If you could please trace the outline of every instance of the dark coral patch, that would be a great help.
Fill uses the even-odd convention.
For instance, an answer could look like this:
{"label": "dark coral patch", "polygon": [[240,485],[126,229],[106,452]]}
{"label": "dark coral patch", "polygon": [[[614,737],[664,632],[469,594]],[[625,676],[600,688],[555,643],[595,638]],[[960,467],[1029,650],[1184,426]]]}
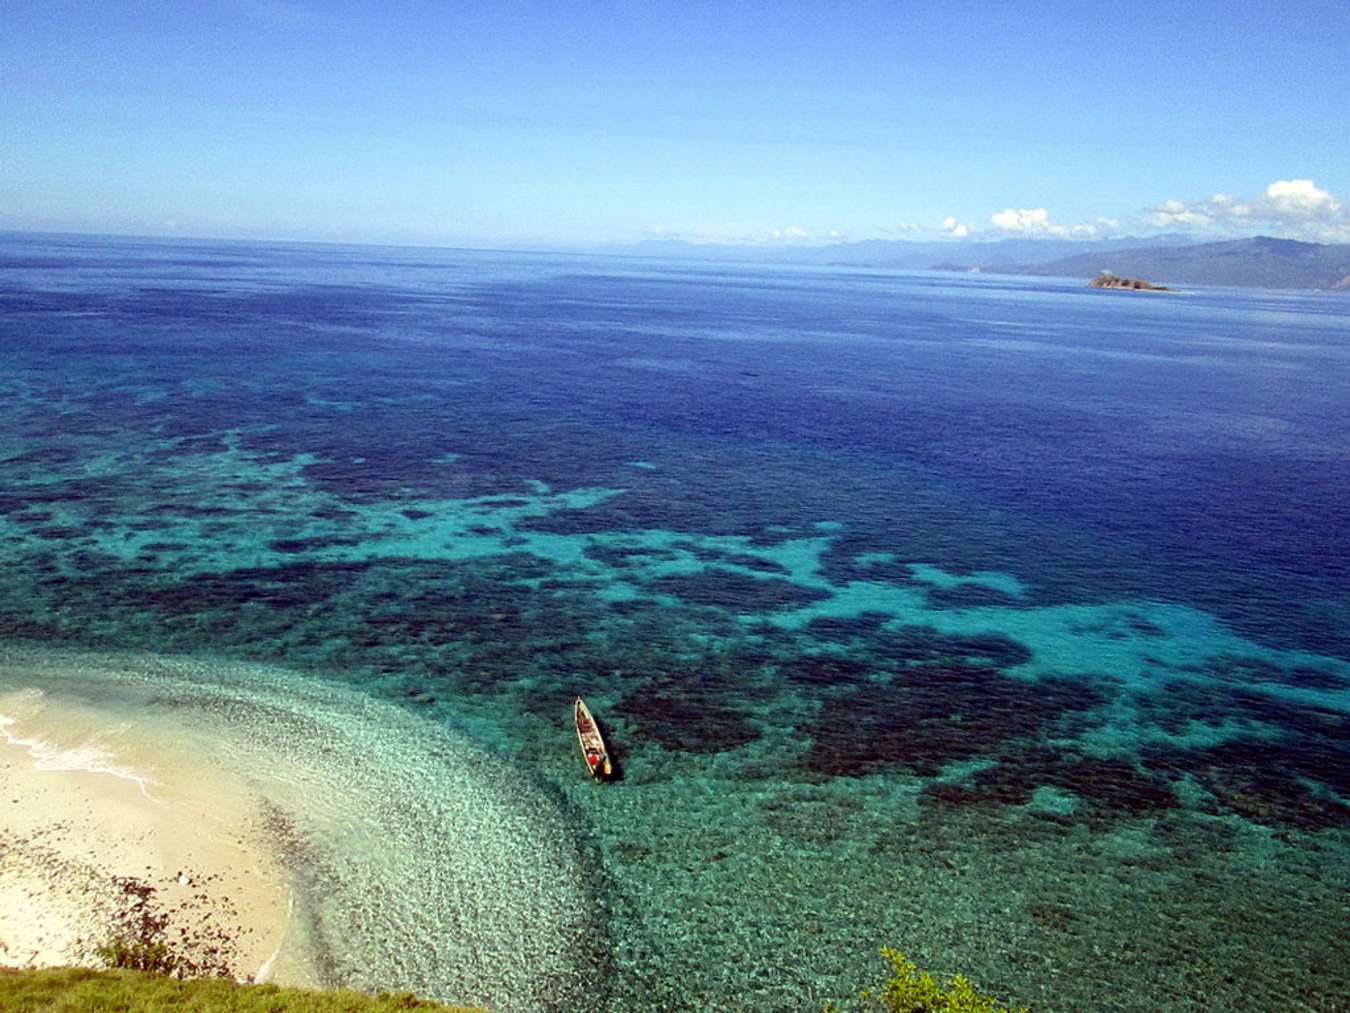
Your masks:
{"label": "dark coral patch", "polygon": [[721,561],[727,564],[758,571],[784,575],[788,575],[790,571],[783,565],[773,560],[762,557],[745,554],[727,554]]}
{"label": "dark coral patch", "polygon": [[774,578],[759,578],[719,567],[711,567],[693,574],[667,575],[648,582],[646,586],[652,592],[673,595],[696,604],[723,608],[739,614],[798,608],[829,598],[829,592]]}
{"label": "dark coral patch", "polygon": [[603,534],[618,530],[630,529],[634,526],[617,522],[615,517],[602,505],[587,509],[567,509],[557,510],[541,516],[524,518],[515,525],[522,530],[572,536]]}
{"label": "dark coral patch", "polygon": [[50,446],[18,454],[4,459],[4,465],[23,467],[34,466],[45,468],[77,464],[80,459],[80,453],[71,447]]}
{"label": "dark coral patch", "polygon": [[965,636],[944,634],[929,626],[906,626],[898,629],[883,629],[869,642],[869,649],[878,656],[894,663],[908,665],[919,663],[981,664],[1004,669],[1031,661],[1032,652],[1019,642],[1000,634]]}
{"label": "dark coral patch", "polygon": [[585,554],[588,558],[599,562],[612,569],[626,569],[635,565],[635,553],[630,552],[621,547],[616,547],[592,544],[586,547]]}
{"label": "dark coral patch", "polygon": [[1259,683],[1268,683],[1303,688],[1335,690],[1344,688],[1350,681],[1330,670],[1301,667],[1286,668],[1263,659],[1243,657],[1223,657],[1194,670],[1215,679],[1244,686]]}
{"label": "dark coral patch", "polygon": [[1064,904],[1045,902],[1032,902],[1027,907],[1027,912],[1033,921],[1050,929],[1068,934],[1075,933],[1080,915],[1071,907]]}
{"label": "dark coral patch", "polygon": [[717,690],[695,678],[676,683],[667,679],[659,680],[627,694],[615,709],[635,725],[637,735],[651,740],[670,750],[698,753],[713,753],[736,748],[759,739],[762,733],[749,721],[746,713],[729,702],[721,699]]}
{"label": "dark coral patch", "polygon": [[1270,772],[1285,771],[1283,776],[1320,781],[1341,797],[1350,797],[1350,714],[1283,698],[1275,694],[1178,678],[1138,700],[1138,706],[1151,721],[1173,734],[1183,733],[1191,723],[1217,728],[1232,724],[1269,728],[1269,735],[1248,740],[1256,743],[1250,756],[1231,744],[1189,753],[1196,758],[1219,756],[1220,766],[1228,766],[1230,760],[1241,768],[1258,762]]}
{"label": "dark coral patch", "polygon": [[1134,702],[1142,717],[1171,735],[1183,735],[1192,724],[1219,728],[1235,717],[1224,700],[1226,696],[1219,688],[1188,680],[1171,680],[1157,690],[1137,697]]}
{"label": "dark coral patch", "polygon": [[783,575],[788,575],[790,571],[778,562],[763,557],[745,553],[732,553],[699,545],[693,542],[685,541],[676,543],[675,547],[684,550],[703,562],[722,564],[741,567],[747,569]]}
{"label": "dark coral patch", "polygon": [[978,607],[1015,607],[1023,602],[1018,597],[1001,590],[974,583],[965,583],[948,587],[935,587],[928,590],[927,601],[930,607],[941,609],[954,609]]}
{"label": "dark coral patch", "polygon": [[[854,581],[883,582],[901,585],[913,584],[915,579],[909,562],[894,557],[893,553],[877,551],[878,547],[857,536],[845,534],[835,537],[822,555],[820,561],[822,574],[833,583],[844,584]],[[859,562],[859,557],[868,556],[865,562]]]}
{"label": "dark coral patch", "polygon": [[51,525],[34,529],[33,533],[45,539],[62,541],[80,538],[88,534],[85,529],[74,526]]}
{"label": "dark coral patch", "polygon": [[864,612],[859,615],[850,617],[829,617],[823,616],[814,618],[805,626],[806,632],[817,639],[843,643],[870,638],[878,633],[881,628],[891,617],[887,613],[871,612]]}
{"label": "dark coral patch", "polygon": [[678,558],[678,554],[667,549],[639,546],[608,545],[593,543],[586,547],[585,552],[586,556],[615,568],[625,568],[649,560],[672,560]]}
{"label": "dark coral patch", "polygon": [[1165,780],[1150,775],[1124,759],[1086,756],[1033,746],[1024,750],[1004,751],[994,766],[980,770],[963,785],[940,783],[926,787],[922,797],[927,801],[941,805],[995,804],[1024,805],[1031,801],[1033,792],[1040,786],[1054,786],[1073,793],[1085,804],[1080,818],[1092,820],[1120,815],[1143,816],[1155,815],[1178,806],[1178,799]]}
{"label": "dark coral patch", "polygon": [[0,513],[11,514],[22,513],[39,506],[65,502],[79,503],[86,505],[104,502],[108,494],[115,492],[117,488],[114,482],[88,478],[74,479],[37,485],[11,486],[6,490],[0,490]]}
{"label": "dark coral patch", "polygon": [[1009,678],[989,666],[932,664],[906,669],[888,684],[870,684],[826,700],[813,729],[814,742],[804,761],[808,769],[829,775],[860,776],[880,768],[898,766],[926,775],[935,775],[945,764],[983,754],[996,754],[1008,740],[1034,740],[1068,717],[1091,710],[1104,702],[1104,693],[1083,679],[1046,678],[1033,682]]}
{"label": "dark coral patch", "polygon": [[1143,615],[1136,613],[1131,613],[1125,617],[1132,632],[1141,637],[1156,638],[1166,637],[1167,631]]}
{"label": "dark coral patch", "polygon": [[333,521],[344,520],[350,520],[358,517],[357,512],[337,507],[321,507],[310,512],[310,516],[316,519]]}
{"label": "dark coral patch", "polygon": [[183,517],[199,518],[228,516],[248,513],[247,510],[236,511],[223,506],[207,504],[198,504],[182,502],[172,502],[159,504],[146,510],[147,514],[168,516],[176,518]]}
{"label": "dark coral patch", "polygon": [[1287,737],[1277,740],[1242,738],[1198,751],[1155,746],[1144,753],[1144,762],[1148,768],[1175,778],[1189,775],[1212,795],[1220,809],[1269,826],[1283,826],[1306,830],[1350,827],[1350,808],[1334,795],[1346,797],[1350,772],[1350,750],[1342,740],[1316,736],[1306,739]]}
{"label": "dark coral patch", "polygon": [[411,684],[405,689],[404,694],[405,698],[412,703],[423,706],[428,706],[436,702],[436,697],[429,689],[417,684]]}
{"label": "dark coral patch", "polygon": [[813,655],[799,656],[783,662],[778,667],[779,675],[795,683],[820,688],[847,687],[866,682],[879,670],[876,664],[836,655]]}
{"label": "dark coral patch", "polygon": [[[358,562],[326,563],[297,562],[274,568],[251,568],[195,575],[179,582],[162,579],[123,586],[115,592],[118,603],[170,615],[190,615],[216,611],[231,615],[242,605],[257,603],[274,609],[311,608],[330,602],[335,594],[346,587],[354,575],[369,569],[370,564]],[[109,589],[104,597],[115,594]]]}
{"label": "dark coral patch", "polygon": [[1292,688],[1335,691],[1350,687],[1350,679],[1330,670],[1305,667],[1297,667],[1286,671],[1284,683]]}
{"label": "dark coral patch", "polygon": [[340,536],[330,535],[306,538],[288,539],[280,539],[270,542],[268,548],[274,551],[286,554],[296,554],[313,551],[319,551],[330,548],[359,545],[364,539],[353,536]]}
{"label": "dark coral patch", "polygon": [[1177,779],[1189,775],[1211,794],[1219,808],[1268,825],[1312,829],[1350,825],[1350,809],[1340,801],[1350,797],[1350,714],[1241,687],[1252,682],[1289,681],[1289,671],[1252,659],[1226,659],[1210,676],[1223,673],[1225,685],[1201,680],[1172,680],[1138,702],[1143,713],[1162,728],[1178,734],[1194,723],[1216,728],[1237,725],[1254,729],[1252,734],[1205,748],[1152,747],[1143,754],[1147,767]]}
{"label": "dark coral patch", "polygon": [[54,625],[0,614],[0,638],[16,640],[27,639],[49,642],[58,642],[70,638],[70,634]]}

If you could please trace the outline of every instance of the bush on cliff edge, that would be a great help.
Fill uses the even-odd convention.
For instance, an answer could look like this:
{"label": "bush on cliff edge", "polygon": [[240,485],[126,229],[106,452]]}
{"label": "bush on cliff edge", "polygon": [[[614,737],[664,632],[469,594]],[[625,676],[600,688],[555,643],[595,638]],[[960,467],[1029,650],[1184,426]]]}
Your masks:
{"label": "bush on cliff edge", "polygon": [[[882,949],[882,956],[890,963],[892,975],[879,989],[868,989],[861,994],[862,1009],[879,1013],[1027,1013],[1026,1009],[1005,1007],[992,997],[979,993],[964,975],[955,975],[944,984],[940,983],[929,973],[922,972],[900,952],[889,947]],[[842,1013],[838,1006],[828,1004],[824,1013]]]}

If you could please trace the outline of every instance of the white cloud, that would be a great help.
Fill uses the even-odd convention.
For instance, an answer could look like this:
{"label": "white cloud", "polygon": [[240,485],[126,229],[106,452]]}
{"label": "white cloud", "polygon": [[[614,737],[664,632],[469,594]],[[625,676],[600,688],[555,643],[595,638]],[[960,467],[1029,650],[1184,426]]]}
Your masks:
{"label": "white cloud", "polygon": [[735,242],[743,242],[760,245],[770,245],[803,244],[812,241],[812,234],[801,226],[789,226],[770,228],[767,233],[728,240]]}
{"label": "white cloud", "polygon": [[1188,206],[1179,200],[1169,199],[1156,206],[1150,213],[1150,223],[1159,228],[1202,228],[1212,226],[1215,220],[1212,215],[1204,211]]}
{"label": "white cloud", "polygon": [[1265,191],[1265,198],[1271,205],[1286,210],[1339,212],[1342,205],[1329,193],[1317,187],[1312,179],[1296,179],[1294,180],[1278,180],[1270,184]]}
{"label": "white cloud", "polygon": [[650,240],[677,240],[685,242],[696,243],[715,241],[717,237],[709,234],[700,229],[693,229],[673,227],[662,224],[653,224],[645,227],[640,233],[638,238]]}
{"label": "white cloud", "polygon": [[1093,221],[1067,225],[1054,221],[1046,208],[1008,208],[991,216],[990,220],[995,229],[1005,233],[1013,233],[1030,237],[1047,237],[1091,239],[1110,234],[1120,226],[1118,220],[1102,217]]}
{"label": "white cloud", "polygon": [[1248,234],[1254,231],[1268,232],[1282,237],[1335,242],[1350,242],[1350,210],[1332,194],[1320,188],[1310,179],[1275,180],[1257,197],[1246,201],[1220,191],[1205,200],[1189,204],[1175,199],[1167,200],[1150,210],[1150,223],[1156,227],[1223,234]]}
{"label": "white cloud", "polygon": [[996,227],[1006,231],[1032,233],[1049,231],[1056,227],[1050,223],[1048,210],[1044,208],[1030,209],[1017,209],[1009,208],[991,216],[990,221]]}
{"label": "white cloud", "polygon": [[1046,208],[1008,208],[990,216],[991,228],[976,229],[952,216],[945,218],[938,227],[939,231],[955,238],[989,239],[1013,234],[1034,238],[1049,237],[1091,239],[1115,233],[1120,223],[1116,219],[1106,218],[1070,225],[1055,222]]}

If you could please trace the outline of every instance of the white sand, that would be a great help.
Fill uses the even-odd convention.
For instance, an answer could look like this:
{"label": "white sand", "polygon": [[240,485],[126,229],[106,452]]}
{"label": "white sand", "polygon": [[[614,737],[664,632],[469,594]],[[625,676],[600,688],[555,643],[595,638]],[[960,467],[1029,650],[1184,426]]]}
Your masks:
{"label": "white sand", "polygon": [[261,829],[258,799],[187,743],[166,743],[129,724],[110,725],[107,719],[63,700],[57,705],[33,691],[0,694],[0,964],[17,967],[99,963],[92,949],[109,937],[116,914],[129,902],[112,877],[135,877],[158,888],[157,899],[166,911],[188,905],[170,924],[194,929],[204,922],[228,933],[237,954],[231,963],[235,977],[256,976],[286,938],[289,888]]}
{"label": "white sand", "polygon": [[[583,1006],[601,983],[605,963],[604,910],[594,898],[586,861],[567,816],[533,781],[456,731],[349,688],[270,666],[199,658],[81,652],[0,643],[0,712],[17,719],[0,732],[0,889],[27,907],[20,916],[0,910],[1,962],[24,963],[74,956],[108,925],[110,875],[127,873],[171,879],[184,867],[199,876],[220,876],[204,885],[213,911],[244,935],[234,971],[251,975],[268,966],[276,983],[409,992],[508,1012]],[[196,898],[195,884],[178,894]]]}

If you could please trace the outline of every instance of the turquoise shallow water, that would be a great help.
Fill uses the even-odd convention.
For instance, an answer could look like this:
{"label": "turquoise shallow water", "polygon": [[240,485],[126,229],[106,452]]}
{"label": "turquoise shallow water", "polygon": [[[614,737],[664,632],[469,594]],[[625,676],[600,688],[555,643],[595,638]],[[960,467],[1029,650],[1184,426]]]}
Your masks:
{"label": "turquoise shallow water", "polygon": [[[397,250],[173,244],[29,238],[6,239],[0,259],[0,473],[0,627],[9,682],[94,679],[110,709],[144,707],[144,670],[165,681],[161,698],[235,701],[245,728],[307,728],[276,742],[318,784],[332,770],[333,801],[309,808],[274,785],[302,888],[314,925],[339,925],[351,952],[330,964],[331,979],[531,1009],[576,1008],[577,990],[596,987],[608,1008],[813,1009],[874,980],[883,943],[1038,1009],[1336,1008],[1350,988],[1342,962],[1347,872],[1350,603],[1343,535],[1350,521],[1350,320],[1343,298],[1207,291],[1158,300],[1052,283],[837,271],[705,270],[618,260]],[[587,782],[567,720],[579,691],[607,725],[624,773],[617,785]],[[219,704],[202,705],[190,719],[232,741]],[[502,941],[516,934],[538,946],[502,972]]]}

